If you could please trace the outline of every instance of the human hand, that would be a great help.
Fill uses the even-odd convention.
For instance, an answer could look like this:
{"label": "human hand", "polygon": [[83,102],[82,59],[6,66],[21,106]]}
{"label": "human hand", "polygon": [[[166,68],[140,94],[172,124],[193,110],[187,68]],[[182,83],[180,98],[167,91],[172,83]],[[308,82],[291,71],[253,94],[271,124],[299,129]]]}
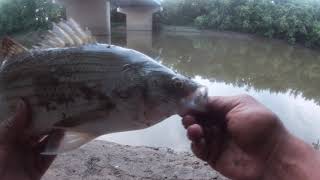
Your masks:
{"label": "human hand", "polygon": [[40,137],[33,137],[27,133],[27,128],[30,123],[31,119],[31,113],[30,108],[22,99],[18,104],[16,114],[12,117],[0,123],[0,180],[39,180],[49,167],[55,158],[55,156],[41,155],[40,153],[44,147],[46,142],[46,138]]}
{"label": "human hand", "polygon": [[288,135],[288,133],[277,116],[250,96],[244,95],[243,96],[223,97],[211,97],[207,105],[207,112],[203,113],[195,112],[189,114],[183,117],[183,124],[187,130],[187,134],[192,143],[192,150],[197,157],[208,162],[210,166],[224,175],[232,179],[241,180],[262,179],[268,168],[270,159],[277,147]]}

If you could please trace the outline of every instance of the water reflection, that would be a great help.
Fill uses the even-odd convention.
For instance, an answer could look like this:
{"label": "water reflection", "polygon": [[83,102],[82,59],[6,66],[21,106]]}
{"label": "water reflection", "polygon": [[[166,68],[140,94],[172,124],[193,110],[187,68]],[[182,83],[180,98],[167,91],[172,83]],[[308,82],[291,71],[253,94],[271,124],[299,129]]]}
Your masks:
{"label": "water reflection", "polygon": [[[146,41],[152,45],[142,46],[138,37],[143,40],[143,34],[132,38],[129,33],[127,37],[120,34],[114,36],[113,42],[139,50],[157,59],[166,65],[171,67],[186,75],[194,77],[196,81],[203,83],[209,87],[210,95],[232,95],[242,93],[248,93],[256,98],[279,115],[288,129],[292,132],[310,143],[316,141],[320,136],[320,60],[320,53],[298,46],[289,46],[282,42],[265,39],[260,39],[234,34],[211,33],[201,34],[163,33],[154,36],[151,42],[150,39],[151,35],[147,34]],[[105,136],[101,138],[120,143],[134,145],[161,146],[174,148],[178,150],[189,150],[189,143],[185,136],[185,132],[180,123],[179,117],[174,116],[148,129],[139,131],[121,133]]]}

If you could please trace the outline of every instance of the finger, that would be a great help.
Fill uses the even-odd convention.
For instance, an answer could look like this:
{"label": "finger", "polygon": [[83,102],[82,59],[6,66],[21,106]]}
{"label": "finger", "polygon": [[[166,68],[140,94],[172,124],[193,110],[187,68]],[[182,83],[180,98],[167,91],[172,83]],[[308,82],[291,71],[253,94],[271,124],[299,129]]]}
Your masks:
{"label": "finger", "polygon": [[208,143],[207,144],[209,150],[208,157],[209,158],[211,166],[212,164],[213,166],[220,157],[222,152],[224,151],[225,145],[228,142],[227,135],[221,128],[215,127],[211,127],[211,130],[207,135],[205,139],[206,139]]}
{"label": "finger", "polygon": [[197,124],[193,124],[195,125],[190,125],[192,126],[188,127],[187,131],[187,135],[190,140],[193,141],[199,141],[204,135],[204,134],[203,130],[201,126]]}
{"label": "finger", "polygon": [[191,143],[191,149],[195,156],[204,161],[207,161],[209,156],[209,151],[206,141],[205,143],[205,138],[204,140],[203,138],[198,141],[194,142]]}
{"label": "finger", "polygon": [[29,107],[25,101],[21,99],[17,104],[16,116],[15,114],[12,127],[12,129],[15,129],[15,131],[24,131],[28,126],[31,120],[31,112]]}
{"label": "finger", "polygon": [[4,137],[15,137],[25,130],[28,126],[31,120],[31,114],[29,108],[29,107],[21,98],[17,104],[16,113],[14,116],[8,119],[1,122],[0,127],[0,132],[3,138]]}
{"label": "finger", "polygon": [[205,127],[207,128],[213,126],[222,127],[220,128],[225,128],[226,124],[226,117],[227,113],[237,106],[240,102],[236,96],[224,97],[220,96],[216,96],[214,97],[210,97],[206,106],[207,110],[203,112],[196,111],[190,112],[183,118],[183,125],[186,127],[190,126],[196,123],[202,125],[200,126]]}
{"label": "finger", "polygon": [[196,123],[196,121],[194,117],[189,115],[186,115],[184,118],[183,116],[182,123],[185,129],[186,128],[187,128],[192,125]]}

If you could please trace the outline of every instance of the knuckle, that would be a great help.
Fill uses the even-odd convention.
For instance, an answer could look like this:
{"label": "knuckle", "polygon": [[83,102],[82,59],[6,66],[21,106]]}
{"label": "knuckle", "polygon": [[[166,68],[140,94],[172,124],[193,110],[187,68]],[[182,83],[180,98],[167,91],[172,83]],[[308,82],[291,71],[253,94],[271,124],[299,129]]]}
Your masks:
{"label": "knuckle", "polygon": [[250,100],[251,101],[255,99],[251,96],[247,94],[240,94],[238,97],[239,99],[245,101],[249,101]]}
{"label": "knuckle", "polygon": [[265,111],[265,116],[270,119],[273,120],[278,120],[279,119],[277,115],[273,112],[267,109]]}
{"label": "knuckle", "polygon": [[272,124],[272,123],[277,124],[278,124],[279,120],[280,121],[278,117],[275,113],[263,106],[256,109],[256,115],[258,118],[259,116],[261,120],[262,119],[266,120]]}

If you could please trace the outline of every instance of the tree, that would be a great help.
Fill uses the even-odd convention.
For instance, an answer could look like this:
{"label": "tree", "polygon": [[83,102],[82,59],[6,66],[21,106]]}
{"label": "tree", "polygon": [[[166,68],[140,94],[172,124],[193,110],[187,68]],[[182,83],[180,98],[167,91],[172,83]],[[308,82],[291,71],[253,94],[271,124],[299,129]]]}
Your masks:
{"label": "tree", "polygon": [[0,34],[8,34],[32,29],[47,28],[50,24],[50,22],[58,20],[64,16],[64,13],[61,7],[56,4],[51,3],[51,1],[47,0],[4,0],[0,5]]}

